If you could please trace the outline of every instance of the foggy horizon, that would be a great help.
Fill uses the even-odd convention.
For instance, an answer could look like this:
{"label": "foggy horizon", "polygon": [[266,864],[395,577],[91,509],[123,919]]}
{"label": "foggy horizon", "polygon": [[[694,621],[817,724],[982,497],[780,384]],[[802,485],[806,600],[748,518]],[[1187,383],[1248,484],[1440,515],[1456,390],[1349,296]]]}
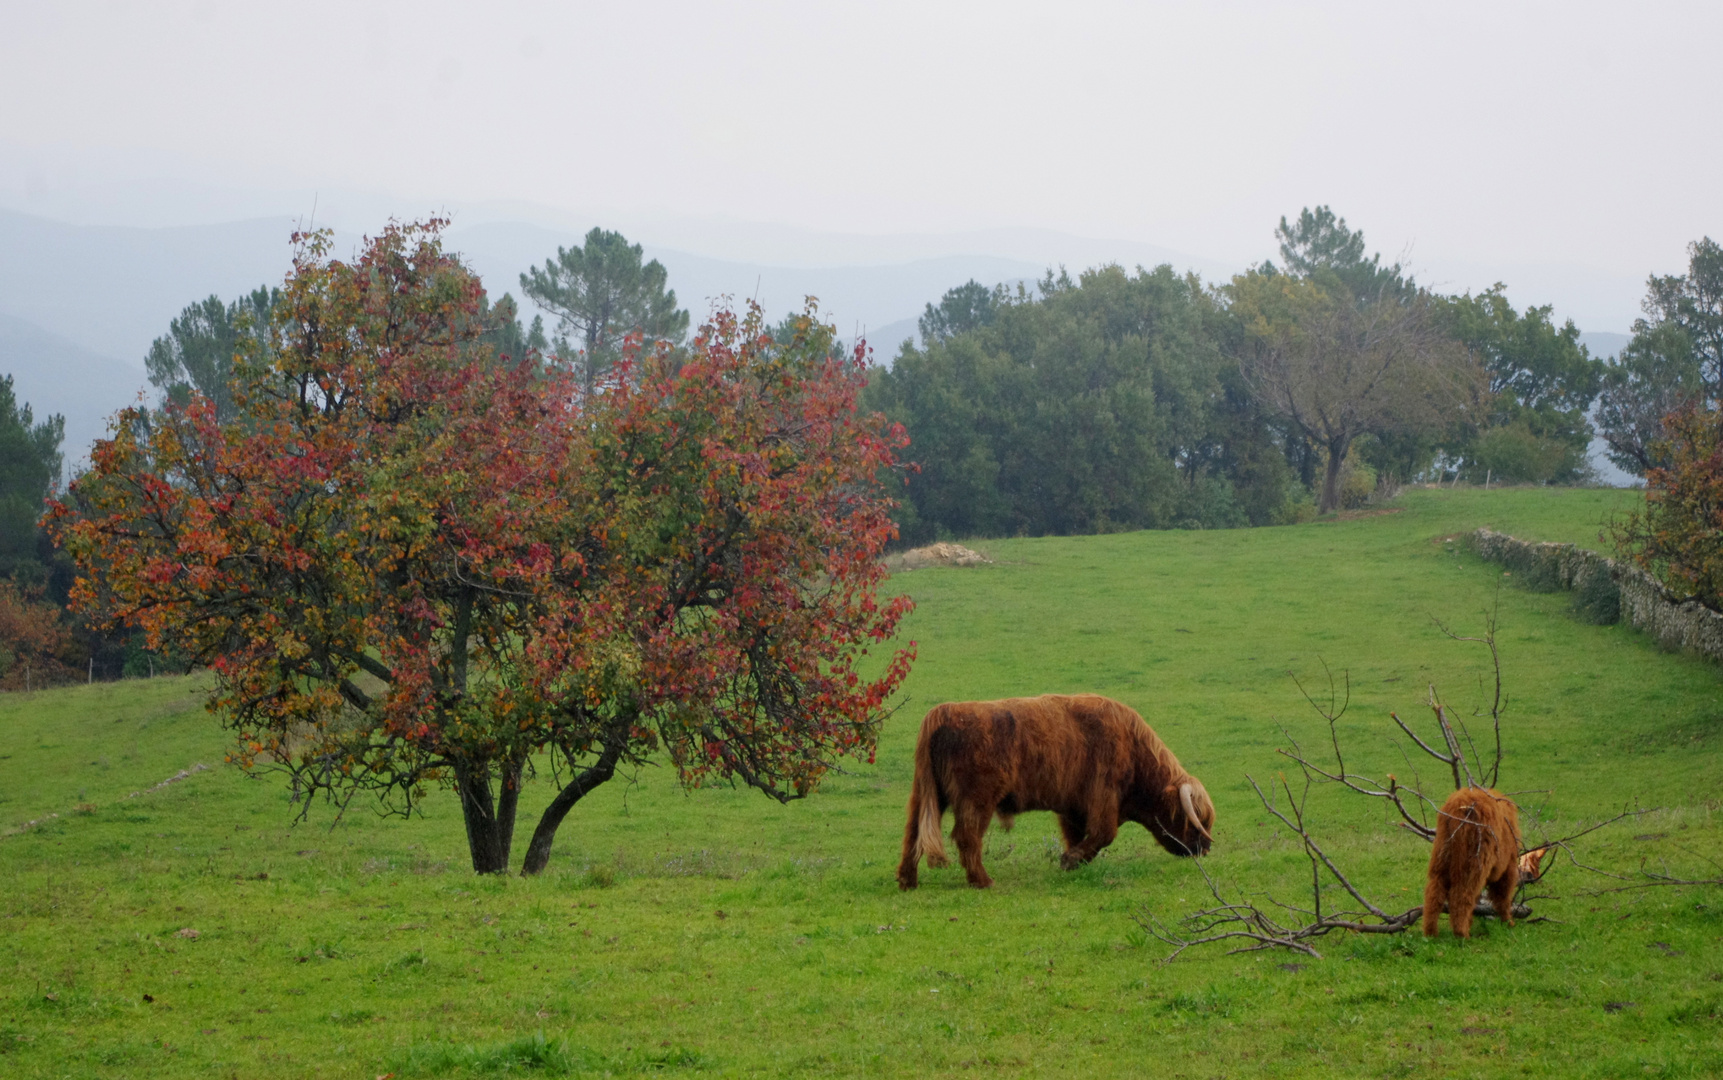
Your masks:
{"label": "foggy horizon", "polygon": [[377,4],[232,8],[197,1],[143,11],[89,5],[8,6],[0,67],[0,208],[80,224],[173,226],[287,214],[358,232],[442,208],[464,224],[512,219],[576,232],[601,224],[655,247],[772,266],[883,265],[954,253],[1086,266],[1144,247],[1181,255],[1208,278],[1275,256],[1274,223],[1306,206],[1329,204],[1389,260],[1405,260],[1421,281],[1453,293],[1505,282],[1516,305],[1550,304],[1588,331],[1627,331],[1649,274],[1679,272],[1688,242],[1723,231],[1723,210],[1714,194],[1723,81],[1706,45],[1723,37],[1723,12],[1696,4],[1402,11],[1347,4],[880,8],[835,12],[785,5],[502,6],[476,21],[466,7]]}

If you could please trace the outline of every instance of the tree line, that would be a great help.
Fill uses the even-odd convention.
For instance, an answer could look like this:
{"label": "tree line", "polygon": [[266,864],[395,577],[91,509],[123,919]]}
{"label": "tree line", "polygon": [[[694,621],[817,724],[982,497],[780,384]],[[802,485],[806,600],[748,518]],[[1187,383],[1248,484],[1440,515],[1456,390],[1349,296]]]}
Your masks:
{"label": "tree line", "polygon": [[[1128,272],[1114,264],[1071,275],[1049,272],[1034,289],[966,283],[925,308],[918,341],[906,342],[870,385],[866,402],[907,427],[919,472],[906,489],[899,520],[906,542],[965,535],[1064,534],[1143,528],[1235,527],[1289,521],[1359,503],[1376,490],[1422,479],[1578,484],[1589,479],[1590,411],[1606,384],[1626,401],[1639,401],[1650,375],[1626,381],[1586,350],[1572,321],[1557,327],[1547,306],[1515,311],[1501,284],[1477,294],[1439,295],[1366,248],[1365,237],[1327,207],[1316,207],[1278,226],[1279,255],[1218,286],[1165,266]],[[1636,330],[1636,358],[1671,325],[1659,317]],[[1661,373],[1668,349],[1645,363]]]}
{"label": "tree line", "polygon": [[[1705,458],[1696,430],[1723,400],[1723,253],[1709,237],[1690,245],[1688,273],[1651,278],[1632,340],[1612,363],[1589,356],[1572,321],[1557,326],[1547,305],[1516,312],[1500,284],[1477,294],[1439,295],[1367,249],[1364,236],[1327,207],[1314,207],[1276,228],[1280,256],[1218,285],[1162,267],[1050,272],[1032,288],[961,284],[924,310],[919,333],[887,366],[873,368],[861,403],[906,427],[913,466],[894,515],[904,544],[951,536],[1084,533],[1140,528],[1205,528],[1276,524],[1356,505],[1408,481],[1582,484],[1592,478],[1587,445],[1599,434],[1614,464],[1659,486]],[[62,470],[60,418],[37,418],[3,381],[0,394],[0,688],[145,673],[185,659],[156,654],[135,631],[95,631],[66,615],[75,571],[41,526],[42,510]],[[531,355],[554,357],[590,392],[620,360],[630,333],[680,346],[690,325],[662,266],[617,232],[597,229],[519,277],[520,292],[556,321],[523,320],[514,296],[481,294],[471,319],[483,345],[503,364]],[[241,417],[233,395],[235,355],[266,355],[281,288],[265,286],[230,301],[213,295],[182,310],[143,358],[164,409],[204,399],[223,423]],[[1622,536],[1651,554],[1667,550],[1674,525]],[[797,314],[772,329],[791,336]]]}

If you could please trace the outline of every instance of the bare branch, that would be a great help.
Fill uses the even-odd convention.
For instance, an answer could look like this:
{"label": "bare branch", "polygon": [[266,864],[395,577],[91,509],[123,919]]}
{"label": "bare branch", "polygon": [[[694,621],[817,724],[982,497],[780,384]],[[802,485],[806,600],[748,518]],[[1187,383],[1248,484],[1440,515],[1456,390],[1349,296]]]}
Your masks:
{"label": "bare branch", "polygon": [[[1245,776],[1266,811],[1300,841],[1309,864],[1310,907],[1285,902],[1272,895],[1228,897],[1200,860],[1194,860],[1215,903],[1170,926],[1144,908],[1134,919],[1145,932],[1173,948],[1163,961],[1169,962],[1195,946],[1221,942],[1237,943],[1230,953],[1282,948],[1321,958],[1312,941],[1335,931],[1384,935],[1400,934],[1422,921],[1422,906],[1393,915],[1370,899],[1314,837],[1304,811],[1313,784],[1338,783],[1354,793],[1391,802],[1401,819],[1396,825],[1429,841],[1436,832],[1428,823],[1427,808],[1441,812],[1436,801],[1422,792],[1413,760],[1396,740],[1395,746],[1414,775],[1414,787],[1405,787],[1389,772],[1385,783],[1349,770],[1336,724],[1350,704],[1350,676],[1344,672],[1345,696],[1343,701],[1332,671],[1323,663],[1330,690],[1325,706],[1293,675],[1294,682],[1310,707],[1327,721],[1334,766],[1315,763],[1288,729],[1281,729],[1291,748],[1276,751],[1299,767],[1305,783],[1296,791],[1283,772],[1266,790],[1249,773]],[[1439,629],[1452,640],[1481,642],[1490,649],[1496,684],[1490,710],[1495,745],[1492,760],[1486,769],[1467,725],[1451,716],[1432,684],[1427,697],[1446,752],[1424,740],[1394,712],[1389,717],[1425,754],[1447,766],[1456,788],[1496,786],[1503,756],[1500,722],[1506,703],[1496,642],[1497,612],[1490,611],[1483,638],[1460,636],[1436,619]],[[1576,858],[1570,843],[1604,827],[1650,811],[1626,808],[1613,817],[1521,853],[1521,888],[1510,909],[1517,920],[1550,921],[1532,914],[1528,899],[1523,887],[1543,879],[1555,864],[1541,861],[1550,851],[1563,851],[1576,866],[1628,884],[1583,895],[1626,891],[1665,885],[1720,885],[1723,879],[1689,878],[1639,868],[1639,880],[1587,866]],[[1338,884],[1363,911],[1328,911],[1323,889]],[[1497,913],[1486,896],[1474,898],[1473,917],[1494,917]],[[1417,816],[1405,802],[1407,793],[1419,801]]]}

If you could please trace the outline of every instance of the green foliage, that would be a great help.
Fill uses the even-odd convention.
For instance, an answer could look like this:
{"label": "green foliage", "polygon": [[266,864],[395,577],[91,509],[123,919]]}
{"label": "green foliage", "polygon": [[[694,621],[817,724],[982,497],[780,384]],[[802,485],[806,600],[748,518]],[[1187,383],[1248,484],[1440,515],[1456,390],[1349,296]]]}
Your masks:
{"label": "green foliage", "polygon": [[519,319],[517,303],[508,292],[492,305],[487,297],[481,297],[479,316],[486,327],[480,339],[488,350],[493,351],[500,361],[513,364],[536,363],[536,356],[548,348],[542,317],[535,315],[530,326],[523,327]]}
{"label": "green foliage", "polygon": [[[1337,284],[1352,297],[1365,302],[1386,296],[1408,294],[1416,289],[1412,280],[1404,275],[1399,264],[1382,266],[1380,254],[1365,255],[1365,239],[1361,230],[1354,231],[1326,205],[1302,209],[1297,221],[1291,224],[1283,215],[1275,233],[1283,263],[1282,271],[1295,276],[1310,278],[1330,287]],[[1263,271],[1274,272],[1272,264],[1264,264]]]}
{"label": "green foliage", "polygon": [[16,401],[12,375],[0,376],[0,576],[28,585],[41,585],[46,571],[39,557],[39,526],[46,498],[59,478],[64,419],[58,415],[37,421],[29,404]]}
{"label": "green foliage", "polygon": [[1577,581],[1573,592],[1573,606],[1576,617],[1593,625],[1612,625],[1619,621],[1621,614],[1621,593],[1619,585],[1606,573],[1586,574]]}
{"label": "green foliage", "polygon": [[992,323],[1000,307],[1010,302],[1012,298],[1002,283],[990,289],[972,279],[963,285],[947,291],[938,306],[929,303],[917,323],[920,335],[924,343],[942,343],[953,337],[974,331]]}
{"label": "green foliage", "polygon": [[1645,308],[1650,317],[1649,321],[1636,322],[1636,334],[1641,325],[1670,327],[1680,332],[1687,342],[1709,401],[1723,403],[1723,246],[1707,236],[1688,245],[1689,266],[1687,275],[1654,276],[1649,279]]}
{"label": "green foliage", "polygon": [[1707,236],[1689,245],[1689,274],[1649,278],[1644,305],[1647,317],[1635,321],[1633,339],[1606,372],[1598,410],[1598,430],[1608,444],[1610,459],[1622,469],[1643,476],[1662,463],[1655,448],[1663,436],[1662,418],[1691,403],[1723,404],[1723,248]]}
{"label": "green foliage", "polygon": [[1549,305],[1516,313],[1504,294],[1505,286],[1498,284],[1485,292],[1446,299],[1441,306],[1450,333],[1475,353],[1488,374],[1492,403],[1480,425],[1463,426],[1449,437],[1444,448],[1464,462],[1462,471],[1468,480],[1479,483],[1490,477],[1510,482],[1574,484],[1590,477],[1588,450],[1592,431],[1586,416],[1602,385],[1603,368],[1579,341],[1579,330],[1570,319],[1559,329],[1551,322]]}
{"label": "green foliage", "polygon": [[234,356],[244,347],[257,348],[267,341],[272,312],[281,295],[279,289],[260,287],[249,294],[227,304],[214,295],[186,307],[170,324],[169,333],[154,341],[144,361],[150,380],[170,403],[183,407],[194,392],[213,403],[218,421],[227,422],[239,415],[231,387]]}
{"label": "green foliage", "polygon": [[16,401],[11,375],[0,377],[0,689],[39,687],[67,679],[81,655],[64,623],[62,610],[46,596],[54,582],[55,554],[41,526],[45,502],[59,479],[64,420],[58,415],[37,422],[30,406]]}
{"label": "green foliage", "polygon": [[1465,462],[1461,472],[1468,480],[1475,483],[1545,483],[1578,480],[1586,475],[1585,446],[1565,439],[1539,436],[1525,419],[1516,419],[1510,423],[1486,428],[1464,444]]}
{"label": "green foliage", "polygon": [[649,341],[666,340],[678,344],[689,327],[689,313],[678,309],[674,290],[667,289],[667,270],[656,260],[644,261],[642,246],[629,244],[622,234],[595,227],[586,235],[584,246],[559,247],[555,257],[519,276],[524,295],[560,317],[560,333],[578,336],[579,357],[564,356],[576,362],[589,394],[601,376],[620,359],[626,337],[637,332]]}
{"label": "green foliage", "polygon": [[[907,426],[920,472],[910,479],[900,524],[906,542],[936,537],[1063,534],[1177,526],[1222,527],[1271,521],[1284,498],[1287,470],[1272,435],[1220,350],[1225,318],[1195,276],[1180,277],[1167,266],[1132,274],[1112,265],[1083,273],[1078,280],[1048,274],[1037,297],[993,291],[989,320],[904,349],[889,370],[875,371],[865,403]],[[947,296],[955,309],[974,289]],[[961,322],[948,312],[940,325],[954,328]]]}
{"label": "green foliage", "polygon": [[1339,503],[1341,508],[1353,510],[1363,508],[1376,490],[1377,478],[1376,471],[1353,452],[1343,467]]}

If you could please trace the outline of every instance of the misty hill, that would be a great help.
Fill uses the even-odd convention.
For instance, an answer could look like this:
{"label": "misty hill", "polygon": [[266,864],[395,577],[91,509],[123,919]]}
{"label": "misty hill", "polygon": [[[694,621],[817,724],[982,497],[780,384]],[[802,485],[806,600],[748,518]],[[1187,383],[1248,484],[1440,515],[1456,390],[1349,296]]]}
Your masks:
{"label": "misty hill", "polygon": [[[691,311],[696,323],[724,296],[737,308],[756,298],[771,319],[801,308],[805,295],[818,296],[821,311],[846,336],[877,327],[917,317],[926,303],[938,300],[945,291],[972,278],[989,283],[1040,277],[1046,267],[1025,261],[988,256],[954,255],[885,265],[796,267],[729,261],[644,244],[647,255],[664,263],[681,306]],[[492,294],[510,291],[519,296],[519,273],[554,256],[557,248],[580,244],[582,235],[524,223],[488,223],[450,230],[447,246],[461,253],[480,274]]]}
{"label": "misty hill", "polygon": [[263,283],[279,283],[292,264],[288,241],[294,224],[285,217],[212,225],[154,229],[69,225],[0,209],[0,313],[23,319],[101,356],[120,358],[141,368],[150,343],[186,305],[213,293],[230,299]]}
{"label": "misty hill", "polygon": [[37,421],[58,413],[66,418],[65,440],[62,447],[67,465],[75,469],[86,456],[91,443],[106,432],[106,419],[119,409],[133,403],[148,383],[142,367],[101,355],[21,319],[0,313],[0,375],[13,375],[17,401],[30,405]]}
{"label": "misty hill", "polygon": [[[280,217],[213,225],[150,229],[69,225],[0,209],[0,312],[66,339],[97,355],[120,358],[140,367],[150,344],[185,306],[213,293],[228,300],[263,283],[278,283],[290,268],[292,220]],[[1026,261],[987,256],[950,255],[894,264],[832,267],[789,267],[730,261],[650,246],[647,253],[665,263],[681,303],[699,319],[717,298],[728,295],[738,306],[756,297],[772,318],[800,308],[805,294],[819,296],[822,312],[846,333],[913,319],[948,289],[971,278],[989,283],[1039,277],[1046,267]],[[448,246],[466,256],[493,294],[519,293],[518,274],[554,255],[557,247],[580,243],[580,234],[519,223],[489,223],[450,230]],[[351,253],[358,237],[337,233],[336,254]]]}
{"label": "misty hill", "polygon": [[[999,230],[943,236],[849,236],[760,227],[753,236],[740,226],[716,232],[691,226],[686,239],[706,253],[647,242],[646,254],[665,263],[678,298],[699,320],[721,296],[740,306],[754,297],[772,318],[801,308],[804,295],[818,296],[823,314],[847,337],[864,331],[886,359],[913,330],[925,305],[972,278],[986,284],[1039,279],[1050,266],[1066,264],[1073,272],[1105,262],[1151,266],[1167,260],[1216,280],[1231,272],[1219,264],[1145,244],[1101,241],[1035,230]],[[140,365],[150,343],[186,305],[215,293],[227,300],[264,283],[277,284],[291,267],[289,238],[298,221],[284,214],[219,224],[150,228],[72,225],[0,208],[0,310],[94,352]],[[451,228],[447,244],[465,255],[494,295],[519,291],[518,274],[582,239],[582,231],[524,222],[492,220]],[[359,245],[358,233],[337,231],[335,253],[348,255]],[[755,258],[727,259],[709,253],[726,245]],[[967,244],[975,251],[1003,251],[1009,254],[964,253]],[[828,250],[827,262],[811,261]]]}

